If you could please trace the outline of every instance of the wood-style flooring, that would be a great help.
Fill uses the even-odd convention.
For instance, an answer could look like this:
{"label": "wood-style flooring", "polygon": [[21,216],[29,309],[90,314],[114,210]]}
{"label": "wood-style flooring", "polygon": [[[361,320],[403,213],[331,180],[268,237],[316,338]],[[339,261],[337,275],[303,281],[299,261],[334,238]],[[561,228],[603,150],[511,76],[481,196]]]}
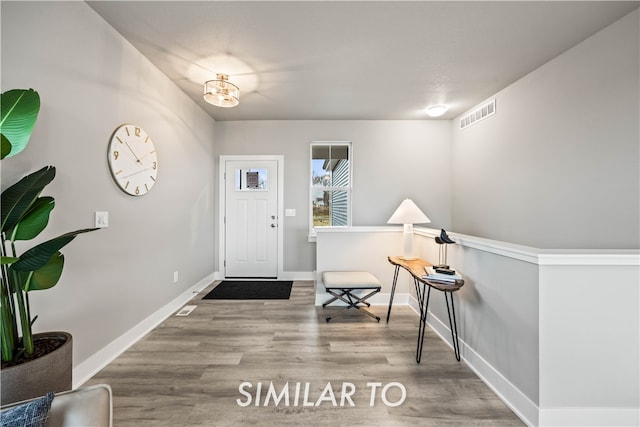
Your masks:
{"label": "wood-style flooring", "polygon": [[[395,306],[389,324],[385,323],[387,307],[375,306],[370,309],[382,318],[380,323],[352,310],[326,324],[325,317],[337,308],[316,307],[313,282],[295,281],[290,300],[248,301],[200,300],[216,284],[212,284],[190,302],[198,307],[187,317],[172,316],[95,376],[86,384],[107,383],[112,386],[114,397],[114,426],[396,426],[522,426],[522,422],[464,363],[456,361],[451,348],[427,327],[421,364],[415,362],[418,316],[407,306]],[[262,390],[256,399],[258,386]]]}

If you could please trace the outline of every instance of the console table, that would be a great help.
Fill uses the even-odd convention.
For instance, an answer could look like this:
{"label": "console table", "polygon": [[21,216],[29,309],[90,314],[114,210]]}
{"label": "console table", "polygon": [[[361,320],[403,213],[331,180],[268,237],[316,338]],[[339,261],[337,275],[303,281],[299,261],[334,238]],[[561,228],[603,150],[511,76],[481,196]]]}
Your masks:
{"label": "console table", "polygon": [[[416,353],[416,362],[420,364],[426,324],[428,306],[431,289],[433,288],[444,293],[449,320],[455,357],[460,362],[460,352],[456,318],[455,317],[455,310],[453,297],[453,293],[462,287],[465,281],[461,280],[457,280],[450,284],[431,281],[423,278],[422,276],[426,275],[425,267],[431,267],[431,264],[421,259],[406,260],[398,256],[389,256],[388,260],[395,268],[391,293],[387,316],[387,322],[389,322],[397,281],[399,270],[402,268],[410,273],[413,279],[420,312],[419,328]],[[451,311],[449,307],[449,298],[451,301]]]}

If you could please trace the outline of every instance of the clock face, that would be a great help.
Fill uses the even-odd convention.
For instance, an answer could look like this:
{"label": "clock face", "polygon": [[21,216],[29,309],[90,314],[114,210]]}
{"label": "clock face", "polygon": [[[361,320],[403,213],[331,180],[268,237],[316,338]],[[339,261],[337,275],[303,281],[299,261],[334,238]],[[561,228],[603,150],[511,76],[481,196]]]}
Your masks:
{"label": "clock face", "polygon": [[112,176],[119,187],[129,195],[140,196],[150,191],[156,181],[158,166],[157,154],[152,140],[142,128],[129,124],[123,124],[114,131],[109,144],[108,155],[109,166]]}

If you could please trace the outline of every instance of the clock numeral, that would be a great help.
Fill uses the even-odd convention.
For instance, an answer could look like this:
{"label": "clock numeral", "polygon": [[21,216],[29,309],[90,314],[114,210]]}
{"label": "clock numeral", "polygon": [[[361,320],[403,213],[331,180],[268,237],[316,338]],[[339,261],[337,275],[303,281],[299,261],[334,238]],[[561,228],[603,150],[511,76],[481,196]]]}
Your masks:
{"label": "clock numeral", "polygon": [[157,169],[157,163],[155,160],[153,163],[153,168],[154,170]]}
{"label": "clock numeral", "polygon": [[124,187],[126,189],[127,189],[130,182],[131,181],[127,181]]}
{"label": "clock numeral", "polygon": [[130,133],[127,127],[125,127],[125,130],[127,134],[127,136],[130,136]]}
{"label": "clock numeral", "polygon": [[119,156],[119,151],[115,150],[113,153],[114,157],[114,160],[117,160]]}
{"label": "clock numeral", "polygon": [[138,185],[137,187],[136,185],[135,194],[140,194],[140,190]]}
{"label": "clock numeral", "polygon": [[139,127],[135,127],[135,136],[140,136],[141,129]]}
{"label": "clock numeral", "polygon": [[123,170],[117,170],[119,171],[115,172],[115,175],[117,175],[123,172],[121,171]]}
{"label": "clock numeral", "polygon": [[116,138],[122,145],[124,143],[120,138],[119,136],[116,136]]}
{"label": "clock numeral", "polygon": [[147,136],[144,141],[144,143],[147,143],[149,140],[149,136]]}
{"label": "clock numeral", "polygon": [[149,189],[146,183],[144,185],[147,192],[149,191]]}
{"label": "clock numeral", "polygon": [[150,176],[151,179],[155,182],[156,181],[154,176]]}

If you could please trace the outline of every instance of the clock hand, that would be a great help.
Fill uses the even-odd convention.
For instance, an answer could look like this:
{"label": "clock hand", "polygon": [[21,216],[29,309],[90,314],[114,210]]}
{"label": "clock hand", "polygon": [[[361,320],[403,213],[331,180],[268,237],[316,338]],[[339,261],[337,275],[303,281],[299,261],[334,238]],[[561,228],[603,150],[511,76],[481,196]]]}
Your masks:
{"label": "clock hand", "polygon": [[140,163],[140,160],[132,149],[129,145],[128,142],[125,141],[126,146],[127,146],[135,158],[137,163],[141,164]]}
{"label": "clock hand", "polygon": [[139,160],[140,161],[149,155],[155,152],[155,150],[153,150],[149,152],[142,156]]}

